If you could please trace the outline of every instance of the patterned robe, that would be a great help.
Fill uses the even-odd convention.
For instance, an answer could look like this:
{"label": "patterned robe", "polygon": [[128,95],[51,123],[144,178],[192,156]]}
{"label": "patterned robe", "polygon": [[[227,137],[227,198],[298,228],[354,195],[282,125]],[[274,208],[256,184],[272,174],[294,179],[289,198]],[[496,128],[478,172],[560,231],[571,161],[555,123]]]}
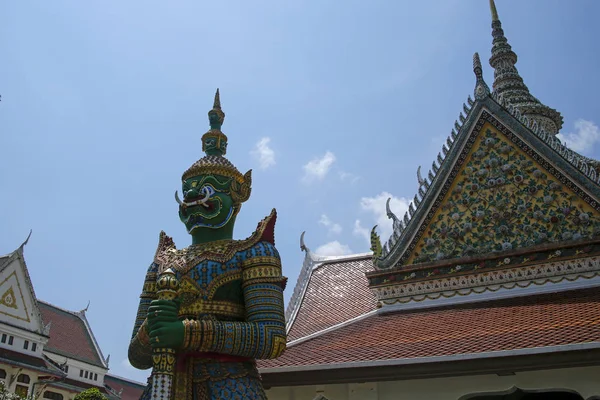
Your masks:
{"label": "patterned robe", "polygon": [[[184,349],[178,350],[173,388],[173,398],[179,400],[230,399],[266,399],[254,359],[276,358],[285,350],[286,337],[283,296],[286,280],[281,273],[280,257],[274,246],[274,237],[273,233],[276,215],[274,210],[271,215],[260,223],[255,233],[248,239],[240,241],[230,240],[217,241],[177,250],[171,239],[162,232],[155,258],[147,273],[129,351],[130,362],[135,368],[146,369],[152,367],[152,350],[149,344],[146,322],[147,309],[151,301],[156,299],[156,280],[158,275],[167,268],[173,268],[180,283],[178,295],[181,302],[179,317],[185,323]],[[147,387],[142,399],[150,399],[151,388]]]}

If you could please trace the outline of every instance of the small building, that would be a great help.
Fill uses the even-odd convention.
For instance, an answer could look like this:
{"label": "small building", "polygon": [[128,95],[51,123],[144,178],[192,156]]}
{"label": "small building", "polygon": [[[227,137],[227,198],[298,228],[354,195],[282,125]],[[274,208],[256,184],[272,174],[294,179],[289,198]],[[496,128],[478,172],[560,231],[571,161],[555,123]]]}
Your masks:
{"label": "small building", "polygon": [[86,317],[86,309],[76,312],[67,310],[37,299],[26,265],[23,252],[26,241],[16,250],[9,254],[0,257],[0,380],[9,391],[24,396],[36,394],[37,398],[56,400],[71,400],[78,393],[89,388],[96,387],[110,399],[132,400],[140,397],[145,385],[109,374],[109,357],[104,357]]}
{"label": "small building", "polygon": [[483,79],[479,55],[474,56],[475,89],[473,99],[470,95],[430,171],[422,175],[416,166],[419,189],[406,214],[401,219],[388,207],[387,213],[394,225],[393,236],[382,245],[375,228],[371,235],[373,254],[338,257],[320,257],[312,253],[301,238],[301,248],[306,252],[304,264],[287,310],[288,347],[280,358],[258,362],[270,400],[369,400],[414,399],[465,400],[600,399],[600,163],[570,150],[556,137],[562,126],[562,115],[532,96],[515,66],[517,57],[505,37],[493,0],[491,0],[493,45],[490,61],[495,77],[492,91]]}

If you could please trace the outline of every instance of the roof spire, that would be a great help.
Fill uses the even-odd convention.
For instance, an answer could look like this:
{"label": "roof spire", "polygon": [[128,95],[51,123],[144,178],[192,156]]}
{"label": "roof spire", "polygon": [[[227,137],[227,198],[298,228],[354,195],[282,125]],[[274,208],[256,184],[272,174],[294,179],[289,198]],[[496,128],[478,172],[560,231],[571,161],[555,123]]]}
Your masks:
{"label": "roof spire", "polygon": [[496,7],[495,2],[494,0],[489,0],[491,13],[492,17],[492,21],[497,21],[499,20],[497,11]]}
{"label": "roof spire", "polygon": [[507,103],[518,109],[523,116],[527,116],[530,120],[534,120],[547,132],[553,134],[557,134],[562,126],[563,120],[559,112],[543,104],[530,93],[515,65],[518,59],[516,54],[513,50],[504,34],[498,15],[494,0],[490,0],[490,6],[492,17],[492,34],[493,38],[491,56],[489,62],[494,69],[494,75],[493,92],[504,99]]}

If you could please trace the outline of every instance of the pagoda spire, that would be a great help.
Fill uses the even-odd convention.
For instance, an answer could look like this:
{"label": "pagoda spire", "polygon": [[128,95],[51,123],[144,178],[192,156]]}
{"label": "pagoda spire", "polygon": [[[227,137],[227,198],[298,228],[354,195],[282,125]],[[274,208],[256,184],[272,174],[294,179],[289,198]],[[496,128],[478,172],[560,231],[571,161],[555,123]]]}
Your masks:
{"label": "pagoda spire", "polygon": [[490,8],[492,17],[492,21],[496,21],[499,20],[496,7],[495,5],[495,1],[493,0],[489,0],[490,4]]}
{"label": "pagoda spire", "polygon": [[515,66],[518,58],[505,37],[494,0],[489,1],[492,20],[492,50],[489,62],[494,70],[493,92],[498,96],[503,98],[506,102],[519,110],[522,115],[534,121],[547,132],[551,134],[557,134],[562,127],[563,119],[559,112],[543,104],[531,94]]}

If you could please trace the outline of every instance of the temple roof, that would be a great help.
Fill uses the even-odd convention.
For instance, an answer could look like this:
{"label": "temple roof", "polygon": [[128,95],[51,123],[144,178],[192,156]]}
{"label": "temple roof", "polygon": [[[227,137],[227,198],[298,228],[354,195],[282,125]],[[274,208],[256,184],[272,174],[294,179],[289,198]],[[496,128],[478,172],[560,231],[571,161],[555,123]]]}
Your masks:
{"label": "temple roof", "polygon": [[369,290],[365,272],[373,270],[371,254],[362,254],[334,257],[314,255],[304,243],[304,232],[301,237],[301,248],[305,253],[304,263],[286,311],[287,333],[288,341],[298,340],[351,320],[375,309],[376,305],[375,297]]}
{"label": "temple roof", "polygon": [[370,255],[359,257],[350,257],[322,264],[312,272],[304,295],[295,318],[288,323],[288,341],[301,339],[337,325],[344,323],[376,309],[376,299],[369,289],[365,273],[373,269]]}
{"label": "temple roof", "polygon": [[105,375],[104,383],[113,391],[120,394],[120,400],[139,400],[145,388],[145,385],[128,379],[113,375]]}
{"label": "temple roof", "polygon": [[[563,213],[585,213],[592,218],[586,229],[577,235],[568,220],[577,214],[561,215],[559,223],[570,227],[559,231],[565,237],[547,237],[543,240],[550,241],[571,240],[581,235],[590,237],[597,234],[600,196],[600,175],[590,160],[567,148],[554,135],[549,134],[534,121],[521,114],[519,110],[503,99],[488,94],[479,72],[481,68],[476,54],[474,65],[477,78],[475,98],[463,106],[466,116],[461,113],[460,118],[433,166],[426,179],[419,176],[419,190],[402,221],[395,225],[394,233],[376,257],[375,267],[382,269],[403,265],[409,262],[421,262],[430,260],[414,258],[416,246],[425,246],[422,240],[438,240],[426,233],[432,229],[439,232],[446,217],[436,212],[443,209],[448,216],[457,215],[456,223],[467,224],[466,218],[471,216],[475,202],[466,194],[471,193],[471,197],[494,196],[506,189],[515,196],[503,207],[517,218],[522,214],[532,218],[535,213],[542,212],[537,219],[552,218],[555,211]],[[481,248],[475,251],[492,253],[503,249],[493,246],[487,249]],[[576,196],[568,205],[561,200],[563,196]],[[440,259],[456,256],[441,252],[435,256]],[[485,207],[487,212],[493,212],[490,201]],[[518,230],[528,224],[521,221]],[[526,192],[528,184],[534,192]],[[475,218],[469,225],[478,225]],[[462,207],[456,201],[467,202]],[[501,245],[501,239],[497,238],[497,246]],[[552,206],[544,208],[544,202]],[[500,206],[494,205],[494,209],[500,210]],[[534,245],[524,242],[518,245]],[[570,229],[571,236],[564,232]],[[549,225],[542,227],[544,232]]]}
{"label": "temple roof", "polygon": [[92,388],[96,388],[110,400],[118,400],[119,398],[116,394],[111,392],[110,390],[105,387],[95,385],[91,383],[84,382],[69,378],[64,378],[56,381],[47,383],[47,387],[53,387],[58,388],[74,393],[79,393],[85,390]]}
{"label": "temple roof", "polygon": [[[6,289],[12,289],[14,293],[12,297],[16,302],[17,308],[10,311],[5,307],[2,311],[7,318],[4,319],[3,323],[11,325],[17,324],[20,328],[34,332],[43,336],[47,336],[47,330],[43,323],[39,309],[37,307],[37,300],[34,289],[24,256],[24,248],[31,236],[31,231],[23,243],[14,251],[6,255],[0,256],[0,273],[14,276],[14,281],[8,277],[0,286],[0,296],[4,296],[9,293]],[[11,273],[10,265],[16,263],[13,268]],[[0,300],[0,305],[5,306],[3,300]]]}
{"label": "temple roof", "polygon": [[0,362],[20,367],[24,367],[34,369],[47,374],[48,373],[62,375],[60,372],[52,368],[47,361],[43,358],[10,350],[5,348],[0,348]]}
{"label": "temple roof", "polygon": [[51,323],[50,333],[50,337],[44,349],[47,351],[94,365],[99,367],[108,369],[106,362],[96,341],[85,315],[85,311],[75,312],[65,310],[46,302],[38,301],[39,307],[44,323]]}
{"label": "temple roof", "polygon": [[[427,176],[422,177],[419,168],[417,172],[419,189],[402,220],[391,212],[387,213],[394,221],[394,233],[382,247],[374,230],[372,236],[372,249],[375,253],[375,265],[378,270],[402,265],[469,255],[509,250],[511,246],[529,246],[547,242],[559,242],[597,234],[600,196],[600,163],[567,148],[555,135],[563,124],[560,114],[542,104],[530,94],[514,65],[517,58],[504,36],[494,1],[490,0],[492,14],[493,42],[491,64],[495,71],[494,90],[490,91],[484,80],[479,55],[475,53],[472,66],[476,77],[474,100],[469,97],[452,130]],[[435,233],[458,235],[458,239],[465,237],[458,224],[474,230],[468,236],[473,236],[473,243],[485,242],[482,237],[493,232],[473,232],[482,226],[499,225],[502,219],[512,221],[513,229],[522,230],[526,226],[532,227],[534,232],[543,232],[547,237],[529,243],[525,240],[503,241],[499,236],[480,248],[464,242],[461,249],[451,249],[450,253],[438,248],[436,254],[425,254],[424,246],[434,247],[440,242]],[[575,228],[568,220],[574,220],[575,212],[592,216],[586,229]],[[513,199],[501,206],[492,203],[491,198],[507,188]],[[475,213],[500,211],[500,219],[478,223],[480,217]],[[530,223],[534,213],[538,222],[558,216],[560,229],[554,229],[553,223],[541,224]],[[483,193],[486,197],[485,210],[470,211],[475,205],[474,196],[480,209]],[[562,196],[576,196],[578,201],[562,202]],[[524,165],[528,165],[523,175],[515,172]],[[531,198],[533,186],[537,187],[533,202]],[[512,157],[520,158],[519,162],[513,162]],[[511,215],[508,219],[503,217],[507,212]],[[464,196],[475,193],[472,199]],[[519,188],[509,188],[516,183]],[[439,209],[446,209],[445,214]]]}
{"label": "temple roof", "polygon": [[494,352],[516,352],[528,349],[539,351],[557,346],[574,346],[586,343],[600,348],[600,294],[597,289],[589,289],[468,304],[457,306],[381,314],[376,314],[297,344],[290,343],[285,353],[277,359],[258,361],[263,375],[290,370],[343,368],[358,367],[362,364],[375,366],[377,362],[415,364],[435,357],[441,361],[443,357],[462,355],[464,359],[473,358]]}
{"label": "temple roof", "polygon": [[[372,265],[368,257],[317,261],[302,241],[301,246],[307,255],[288,312],[288,348],[280,358],[258,362],[266,386],[319,384],[407,378],[475,374],[483,370],[514,371],[519,368],[562,367],[597,364],[600,346],[600,176],[597,162],[568,149],[556,136],[563,117],[531,96],[515,67],[516,56],[504,38],[493,0],[491,0],[494,42],[491,64],[496,70],[493,92],[485,82],[478,53],[472,61],[476,79],[473,99],[469,97],[430,171],[423,177],[417,168],[418,192],[403,219],[396,217],[388,207],[387,212],[395,227],[391,238],[382,246],[374,227],[371,237],[373,254]],[[367,289],[357,271],[367,274],[372,295],[358,295]]]}

